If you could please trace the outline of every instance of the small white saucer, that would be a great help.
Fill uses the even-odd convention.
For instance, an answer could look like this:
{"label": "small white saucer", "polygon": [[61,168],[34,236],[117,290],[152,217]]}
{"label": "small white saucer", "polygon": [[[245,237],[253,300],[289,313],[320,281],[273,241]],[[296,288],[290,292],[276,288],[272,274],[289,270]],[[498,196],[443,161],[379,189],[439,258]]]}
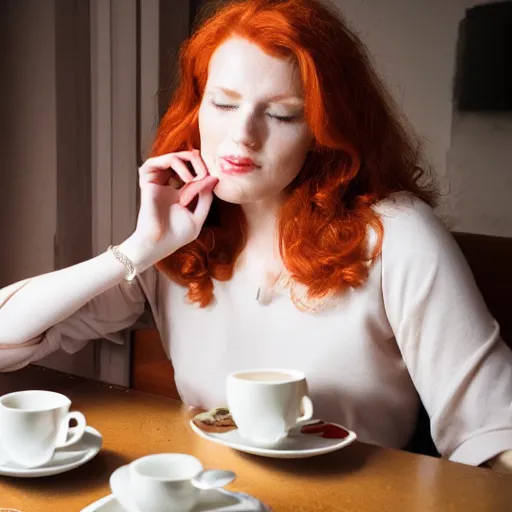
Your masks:
{"label": "small white saucer", "polygon": [[[203,491],[205,497],[202,504],[198,504],[193,510],[193,512],[271,512],[271,509],[249,495],[241,493],[235,493],[224,490],[217,490],[215,491]],[[128,512],[118,501],[112,493],[93,503],[80,511],[82,512]],[[211,498],[206,498],[207,492]]]}
{"label": "small white saucer", "polygon": [[[357,439],[356,433],[338,424],[324,422],[320,420],[313,420],[301,428],[296,428],[282,441],[277,446],[270,448],[263,448],[241,437],[237,429],[221,433],[214,433],[203,431],[191,419],[190,424],[193,431],[203,438],[242,452],[266,457],[288,459],[312,457],[336,451],[349,445]],[[330,429],[331,433],[338,430],[340,437],[324,437],[323,429]]]}
{"label": "small white saucer", "polygon": [[83,438],[75,444],[66,448],[60,448],[56,450],[52,459],[46,464],[40,467],[27,469],[20,466],[13,462],[6,460],[4,452],[0,453],[0,475],[6,476],[27,478],[42,477],[54,475],[74,469],[86,463],[96,456],[101,449],[103,441],[101,434],[91,426],[86,426],[85,432]]}
{"label": "small white saucer", "polygon": [[[270,512],[270,508],[265,505],[255,498],[244,493],[232,492],[222,489],[201,491],[200,496],[199,503],[194,507],[193,512],[205,512],[209,511],[222,512]],[[112,473],[111,480],[111,484],[119,498],[112,494],[100,499],[83,509],[81,512],[132,512],[133,508],[129,505],[128,464],[119,468]]]}

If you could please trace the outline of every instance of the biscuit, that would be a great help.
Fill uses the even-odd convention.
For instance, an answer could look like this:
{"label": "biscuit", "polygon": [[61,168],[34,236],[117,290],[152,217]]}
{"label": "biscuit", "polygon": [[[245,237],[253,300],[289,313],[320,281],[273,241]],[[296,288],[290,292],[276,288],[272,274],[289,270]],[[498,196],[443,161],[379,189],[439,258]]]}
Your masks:
{"label": "biscuit", "polygon": [[217,408],[204,412],[197,415],[193,418],[193,422],[197,427],[206,432],[217,433],[221,433],[236,429],[237,427],[233,420],[229,411],[227,408]]}

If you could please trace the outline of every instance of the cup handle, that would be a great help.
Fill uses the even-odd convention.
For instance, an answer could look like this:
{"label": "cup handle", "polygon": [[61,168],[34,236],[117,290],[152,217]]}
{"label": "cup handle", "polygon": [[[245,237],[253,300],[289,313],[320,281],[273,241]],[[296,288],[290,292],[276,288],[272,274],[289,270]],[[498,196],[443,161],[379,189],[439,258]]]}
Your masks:
{"label": "cup handle", "polygon": [[[69,440],[57,444],[55,448],[64,448],[74,444],[78,442],[83,437],[85,430],[86,425],[86,421],[85,416],[81,413],[77,411],[74,411],[67,414],[62,423],[62,428],[66,433],[69,432],[72,434]],[[74,427],[69,427],[69,423],[71,419],[75,419],[78,425]],[[64,439],[67,436],[63,435]]]}
{"label": "cup handle", "polygon": [[301,406],[303,411],[304,411],[303,415],[298,418],[295,426],[299,426],[306,422],[310,421],[313,415],[313,404],[311,400],[308,396],[303,396],[301,400]]}

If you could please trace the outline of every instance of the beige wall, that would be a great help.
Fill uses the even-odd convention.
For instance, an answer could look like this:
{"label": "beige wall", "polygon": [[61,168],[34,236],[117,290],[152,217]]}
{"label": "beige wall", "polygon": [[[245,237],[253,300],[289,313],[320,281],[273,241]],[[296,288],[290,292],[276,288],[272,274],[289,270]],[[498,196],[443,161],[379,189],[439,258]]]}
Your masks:
{"label": "beige wall", "polygon": [[0,67],[2,75],[0,100],[1,122],[0,150],[2,163],[0,174],[0,238],[2,246],[0,253],[0,285],[53,270],[54,261],[53,240],[56,227],[56,164],[57,152],[56,129],[55,50],[54,26],[55,14],[55,0],[2,0],[0,8],[0,27],[2,52],[0,56]]}
{"label": "beige wall", "polygon": [[461,231],[512,237],[512,114],[484,114],[466,113],[462,115],[453,115],[451,145],[447,158],[447,180],[450,187],[446,211],[451,214],[453,224]]}
{"label": "beige wall", "polygon": [[377,69],[387,83],[396,101],[402,108],[417,131],[424,139],[426,152],[438,176],[444,195],[439,211],[454,230],[512,237],[512,202],[508,199],[512,191],[512,114],[498,115],[479,114],[461,115],[452,113],[452,94],[458,26],[467,8],[487,0],[333,0],[369,48]]}

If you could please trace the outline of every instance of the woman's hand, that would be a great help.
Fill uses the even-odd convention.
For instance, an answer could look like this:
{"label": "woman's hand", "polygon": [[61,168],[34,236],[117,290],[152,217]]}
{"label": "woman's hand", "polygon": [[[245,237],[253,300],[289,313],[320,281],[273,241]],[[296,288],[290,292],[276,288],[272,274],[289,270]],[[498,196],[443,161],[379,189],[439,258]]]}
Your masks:
{"label": "woman's hand", "polygon": [[[197,150],[167,154],[148,159],[139,170],[140,197],[141,201],[136,228],[132,236],[119,247],[132,260],[139,272],[159,261],[197,238],[209,212],[213,197],[213,190],[219,179],[210,176],[205,164]],[[179,190],[171,185],[176,174],[185,185]],[[189,206],[197,196],[197,204],[192,211]],[[185,162],[190,162],[195,174],[190,171]]]}

